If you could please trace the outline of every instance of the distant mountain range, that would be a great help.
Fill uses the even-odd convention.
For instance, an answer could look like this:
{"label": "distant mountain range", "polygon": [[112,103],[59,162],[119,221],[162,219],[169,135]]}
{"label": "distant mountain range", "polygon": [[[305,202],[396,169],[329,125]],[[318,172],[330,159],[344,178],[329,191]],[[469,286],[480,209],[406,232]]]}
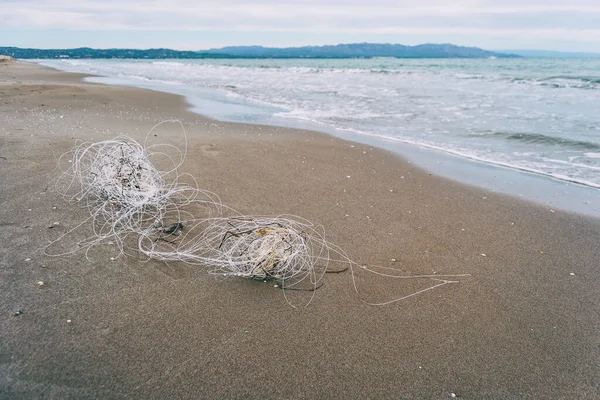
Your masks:
{"label": "distant mountain range", "polygon": [[280,48],[271,48],[259,46],[238,46],[198,51],[181,51],[169,49],[150,49],[146,50],[132,49],[98,49],[86,48],[64,49],[37,49],[10,47],[0,47],[0,54],[8,55],[18,59],[98,58],[171,59],[225,58],[363,58],[384,57],[407,58],[506,58],[519,57],[518,55],[489,51],[473,47],[466,47],[449,44],[425,44],[414,46],[406,46],[398,44],[382,44],[360,43],[358,44],[345,44],[325,46],[315,46]]}
{"label": "distant mountain range", "polygon": [[209,54],[218,54],[239,57],[262,58],[361,58],[384,57],[407,58],[464,58],[517,57],[513,55],[489,51],[473,47],[465,47],[448,44],[425,44],[414,46],[407,46],[399,44],[381,44],[359,43],[357,44],[349,44],[279,48],[273,48],[258,46],[244,46],[226,47],[218,49],[213,49],[203,52]]}

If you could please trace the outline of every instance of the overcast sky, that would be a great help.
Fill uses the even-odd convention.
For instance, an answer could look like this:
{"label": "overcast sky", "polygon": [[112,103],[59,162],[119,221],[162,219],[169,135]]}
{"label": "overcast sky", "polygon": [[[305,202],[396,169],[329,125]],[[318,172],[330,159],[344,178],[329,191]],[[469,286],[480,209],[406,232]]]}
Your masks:
{"label": "overcast sky", "polygon": [[493,49],[534,49],[600,52],[600,0],[369,0],[303,0],[283,3],[277,0],[259,0],[252,2],[237,0],[57,0],[0,0],[0,46],[59,48],[87,46],[100,48],[115,47],[149,48],[158,47],[197,50],[230,45],[298,46],[361,42],[386,42],[412,45],[423,43],[450,43]]}

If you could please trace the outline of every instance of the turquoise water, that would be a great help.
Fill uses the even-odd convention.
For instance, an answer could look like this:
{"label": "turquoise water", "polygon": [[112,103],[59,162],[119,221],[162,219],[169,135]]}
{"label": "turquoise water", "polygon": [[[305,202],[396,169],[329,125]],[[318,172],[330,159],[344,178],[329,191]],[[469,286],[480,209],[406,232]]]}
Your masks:
{"label": "turquoise water", "polygon": [[600,60],[507,59],[417,60],[380,58],[376,59],[311,60],[44,60],[39,63],[63,70],[94,74],[112,78],[111,82],[146,87],[183,94],[206,115],[225,120],[294,126],[308,126],[369,143],[376,141],[384,147],[404,146],[404,153],[424,149],[490,166],[498,166],[515,171],[523,171],[560,182],[569,182],[600,189]]}

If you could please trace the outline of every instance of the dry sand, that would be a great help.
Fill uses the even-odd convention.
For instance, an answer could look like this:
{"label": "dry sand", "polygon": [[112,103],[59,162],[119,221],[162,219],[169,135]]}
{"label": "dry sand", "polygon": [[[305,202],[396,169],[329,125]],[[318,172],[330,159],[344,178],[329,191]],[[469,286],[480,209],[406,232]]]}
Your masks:
{"label": "dry sand", "polygon": [[[455,395],[467,399],[531,398],[600,399],[600,221],[549,209],[432,176],[390,153],[307,131],[219,122],[188,112],[183,97],[144,90],[82,83],[81,77],[19,62],[0,66],[0,398],[112,399],[223,398],[372,398],[445,399]],[[472,277],[385,307],[363,305],[359,297],[374,301],[389,300],[431,285],[431,281],[394,281],[358,273],[360,297],[353,290],[349,273],[330,274],[308,308],[292,309],[273,284],[236,279],[217,279],[199,268],[177,263],[142,262],[134,256],[110,260],[111,248],[94,248],[88,261],[82,253],[61,257],[44,256],[47,243],[86,219],[86,211],[66,202],[53,190],[58,158],[79,140],[103,140],[125,133],[141,141],[154,124],[173,117],[182,121],[189,134],[189,154],[183,169],[197,177],[201,187],[218,193],[226,204],[247,213],[273,215],[293,212],[325,226],[328,239],[344,248],[356,262],[392,266],[410,273],[471,273]],[[181,134],[173,125],[158,129],[156,140],[182,145]],[[302,301],[306,293],[291,293],[291,300]],[[72,236],[71,245],[84,237]]]}

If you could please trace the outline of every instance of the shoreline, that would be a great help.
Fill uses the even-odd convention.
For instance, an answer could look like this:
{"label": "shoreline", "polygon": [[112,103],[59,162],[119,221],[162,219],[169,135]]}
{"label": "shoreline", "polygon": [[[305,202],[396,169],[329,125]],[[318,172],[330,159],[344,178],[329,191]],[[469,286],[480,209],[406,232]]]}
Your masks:
{"label": "shoreline", "polygon": [[274,117],[267,112],[251,105],[230,104],[216,96],[208,94],[204,96],[199,95],[193,90],[188,90],[183,87],[167,85],[153,82],[137,81],[131,79],[100,76],[90,76],[84,81],[103,84],[147,89],[184,96],[190,105],[189,110],[202,116],[222,122],[244,123],[262,126],[275,126],[286,128],[314,131],[327,134],[343,140],[374,146],[382,150],[391,152],[427,171],[458,182],[532,202],[550,209],[559,209],[600,219],[600,189],[579,182],[562,179],[534,171],[484,161],[465,156],[444,152],[439,150],[375,135],[354,133],[304,121]]}
{"label": "shoreline", "polygon": [[[0,272],[0,333],[0,395],[12,398],[173,398],[448,398],[453,393],[462,398],[594,398],[600,396],[600,351],[598,329],[600,325],[599,220],[536,205],[432,175],[389,152],[309,131],[214,121],[188,111],[184,97],[141,89],[83,83],[80,76],[21,63],[0,67],[0,160],[3,178],[0,182],[1,227]],[[100,141],[125,133],[140,141],[157,122],[169,119],[180,119],[188,132],[187,158],[181,170],[197,177],[200,187],[218,193],[224,203],[251,215],[296,214],[324,226],[328,240],[344,248],[357,263],[397,268],[406,274],[471,274],[471,278],[383,307],[367,306],[359,300],[385,301],[427,288],[431,282],[394,280],[357,273],[360,297],[354,291],[349,273],[328,274],[310,306],[295,311],[272,285],[240,279],[219,279],[198,268],[181,263],[161,263],[128,256],[113,260],[110,245],[89,252],[60,257],[44,256],[46,244],[84,221],[87,212],[67,202],[52,189],[58,157],[79,141]],[[164,125],[150,139],[182,147],[182,136],[175,126]],[[75,231],[65,246],[73,249],[86,233]]]}

